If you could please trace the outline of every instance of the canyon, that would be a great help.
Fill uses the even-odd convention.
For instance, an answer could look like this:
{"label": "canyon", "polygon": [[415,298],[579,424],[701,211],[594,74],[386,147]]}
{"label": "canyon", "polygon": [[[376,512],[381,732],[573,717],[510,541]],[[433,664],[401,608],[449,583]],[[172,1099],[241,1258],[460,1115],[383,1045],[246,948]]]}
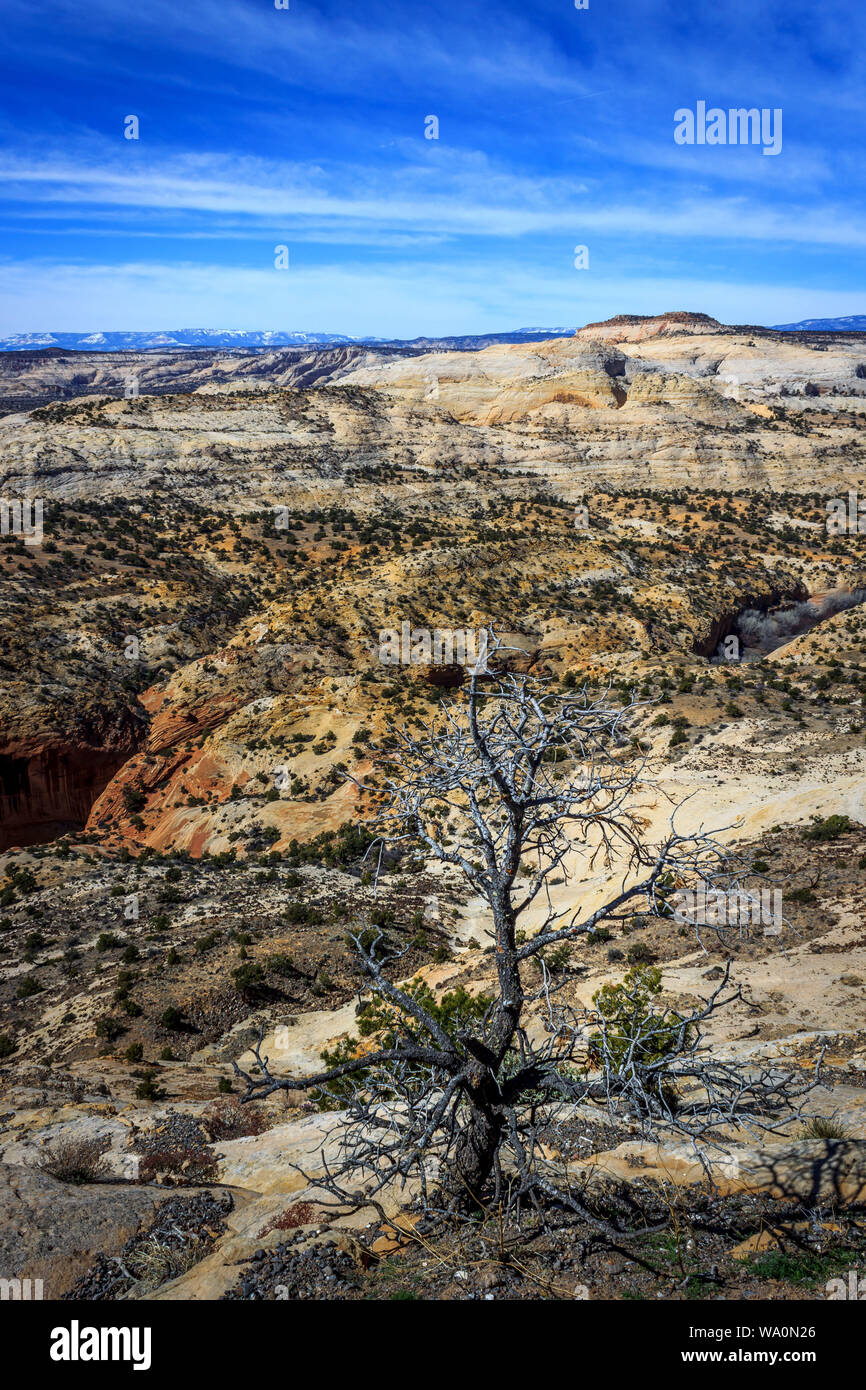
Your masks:
{"label": "canyon", "polygon": [[[795,1056],[806,1070],[824,1048],[833,1062],[813,1115],[844,1115],[847,1193],[862,1187],[866,1042],[862,1016],[866,842],[866,561],[861,534],[828,532],[827,500],[866,492],[866,339],[859,333],[779,332],[677,311],[648,318],[626,314],[552,340],[428,345],[0,353],[0,495],[44,500],[44,543],[0,537],[0,1005],[0,1164],[9,1192],[64,1205],[63,1184],[35,1178],[35,1158],[65,1130],[105,1142],[116,1215],[97,1231],[83,1193],[73,1212],[81,1248],[55,1256],[34,1244],[28,1269],[59,1293],[87,1275],[98,1253],[116,1254],[149,1213],[142,1186],[126,1208],[121,1184],[165,1134],[204,1164],[207,1191],[236,1203],[203,1259],[135,1297],[218,1297],[234,1288],[239,1263],[284,1241],[290,1207],[304,1197],[318,1231],[321,1194],[285,1163],[327,1152],[330,1118],[290,1091],[258,1107],[259,1133],[214,1117],[214,1104],[235,1105],[233,1059],[245,1058],[259,1031],[299,1068],[348,1037],[364,985],[346,933],[383,922],[400,955],[400,978],[421,978],[435,994],[492,987],[489,921],[455,876],[416,852],[394,852],[379,883],[371,883],[358,782],[376,773],[376,747],[394,725],[419,730],[463,690],[463,667],[380,661],[380,633],[414,629],[503,633],[516,663],[562,692],[587,688],[634,705],[623,756],[643,758],[659,792],[645,813],[647,835],[657,835],[675,800],[689,825],[720,824],[759,882],[775,872],[788,898],[783,946],[759,936],[699,946],[652,917],[575,948],[578,967],[564,998],[587,1009],[599,987],[622,979],[636,937],[662,968],[667,1003],[699,1000],[713,971],[733,964],[744,993],[711,1031],[712,1048],[738,1059]],[[601,1129],[584,1115],[588,1146],[568,1160],[627,1180],[654,1163],[693,1183],[689,1157]],[[575,854],[551,890],[557,904],[600,902],[616,871]],[[779,1138],[779,1163],[800,1196],[809,1140],[793,1122]],[[261,967],[264,985],[249,992],[233,983],[243,963]],[[743,1172],[759,1172],[775,1151],[743,1147]],[[721,659],[729,636],[740,640],[742,660]],[[350,1246],[358,1226],[333,1227]]]}

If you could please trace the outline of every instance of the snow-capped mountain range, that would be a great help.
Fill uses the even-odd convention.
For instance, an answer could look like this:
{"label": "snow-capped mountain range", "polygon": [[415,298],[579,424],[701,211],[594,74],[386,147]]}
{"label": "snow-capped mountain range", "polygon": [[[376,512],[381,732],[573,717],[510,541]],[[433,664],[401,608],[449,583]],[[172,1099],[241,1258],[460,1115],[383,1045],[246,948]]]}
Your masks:
{"label": "snow-capped mountain range", "polygon": [[798,322],[772,326],[779,331],[818,331],[841,332],[861,332],[866,331],[866,315],[855,315],[847,317],[809,319]]}
{"label": "snow-capped mountain range", "polygon": [[287,346],[345,345],[358,341],[345,335],[318,333],[298,333],[274,331],[255,332],[207,329],[185,329],[153,332],[133,331],[95,332],[87,334],[63,332],[25,333],[0,338],[0,349],[7,351],[55,348],[86,351],[110,351],[210,347],[234,347],[241,348]]}
{"label": "snow-capped mountain range", "polygon": [[87,334],[62,332],[22,333],[0,338],[0,351],[36,351],[50,349],[70,351],[108,352],[207,348],[244,349],[270,349],[282,347],[312,348],[351,345],[388,345],[422,347],[434,343],[457,347],[478,347],[490,343],[538,341],[553,337],[572,336],[575,328],[532,328],[500,333],[406,340],[392,340],[374,337],[358,337],[329,333],[309,333],[271,330],[263,331],[192,329],[147,332],[141,331],[95,332]]}

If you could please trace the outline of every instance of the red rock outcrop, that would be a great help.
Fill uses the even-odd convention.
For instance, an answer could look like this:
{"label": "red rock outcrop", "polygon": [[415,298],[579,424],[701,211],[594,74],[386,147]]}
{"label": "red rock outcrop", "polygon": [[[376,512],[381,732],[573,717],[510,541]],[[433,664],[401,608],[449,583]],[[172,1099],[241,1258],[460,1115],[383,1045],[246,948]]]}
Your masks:
{"label": "red rock outcrop", "polygon": [[104,748],[59,741],[50,741],[34,747],[32,743],[11,741],[0,748],[0,850],[48,841],[70,830],[84,828],[93,803],[130,755],[131,747]]}

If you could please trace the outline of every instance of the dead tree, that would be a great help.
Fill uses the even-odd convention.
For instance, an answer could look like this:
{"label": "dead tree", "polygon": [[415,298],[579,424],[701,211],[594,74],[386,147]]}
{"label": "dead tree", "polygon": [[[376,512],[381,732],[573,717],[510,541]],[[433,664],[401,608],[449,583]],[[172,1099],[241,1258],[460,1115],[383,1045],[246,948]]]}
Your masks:
{"label": "dead tree", "polygon": [[[709,1055],[702,1043],[702,1025],[716,1010],[740,996],[725,977],[708,999],[688,1016],[647,1008],[644,981],[631,975],[617,1020],[559,1002],[573,971],[552,969],[551,957],[590,932],[641,912],[670,918],[670,894],[683,885],[734,888],[737,868],[714,833],[678,831],[674,807],[659,839],[647,839],[648,813],[663,794],[647,779],[645,763],[629,732],[637,701],[622,707],[586,691],[564,695],[536,676],[507,668],[514,654],[491,634],[487,670],[476,671],[420,736],[393,727],[364,791],[376,806],[372,820],[382,843],[410,842],[444,865],[455,866],[490,909],[496,981],[495,996],[485,1015],[448,1029],[413,991],[392,982],[380,954],[381,938],[354,937],[372,988],[389,1016],[386,1044],[307,1077],[276,1076],[258,1047],[254,1072],[235,1071],[247,1082],[246,1100],[284,1089],[321,1092],[339,1084],[346,1104],[339,1161],[316,1180],[344,1201],[373,1205],[386,1184],[414,1182],[425,1198],[444,1190],[453,1206],[475,1207],[489,1200],[513,1207],[553,1200],[584,1210],[581,1194],[545,1157],[555,1125],[583,1101],[603,1106],[648,1135],[673,1134],[711,1145],[720,1125],[773,1129],[811,1085],[764,1066],[744,1070]],[[557,908],[550,895],[551,878],[567,882],[593,868],[616,874],[615,887],[600,906]],[[518,926],[530,913],[536,917],[531,936]]]}

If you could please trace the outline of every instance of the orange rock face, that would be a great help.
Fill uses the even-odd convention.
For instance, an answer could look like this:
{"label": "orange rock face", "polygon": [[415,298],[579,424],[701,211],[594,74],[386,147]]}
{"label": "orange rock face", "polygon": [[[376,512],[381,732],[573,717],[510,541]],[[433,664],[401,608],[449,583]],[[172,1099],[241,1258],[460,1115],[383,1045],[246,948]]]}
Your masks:
{"label": "orange rock face", "polygon": [[93,804],[119,768],[127,761],[130,749],[106,749],[52,741],[38,746],[12,742],[5,745],[0,755],[0,850],[47,841],[70,830],[84,828]]}

